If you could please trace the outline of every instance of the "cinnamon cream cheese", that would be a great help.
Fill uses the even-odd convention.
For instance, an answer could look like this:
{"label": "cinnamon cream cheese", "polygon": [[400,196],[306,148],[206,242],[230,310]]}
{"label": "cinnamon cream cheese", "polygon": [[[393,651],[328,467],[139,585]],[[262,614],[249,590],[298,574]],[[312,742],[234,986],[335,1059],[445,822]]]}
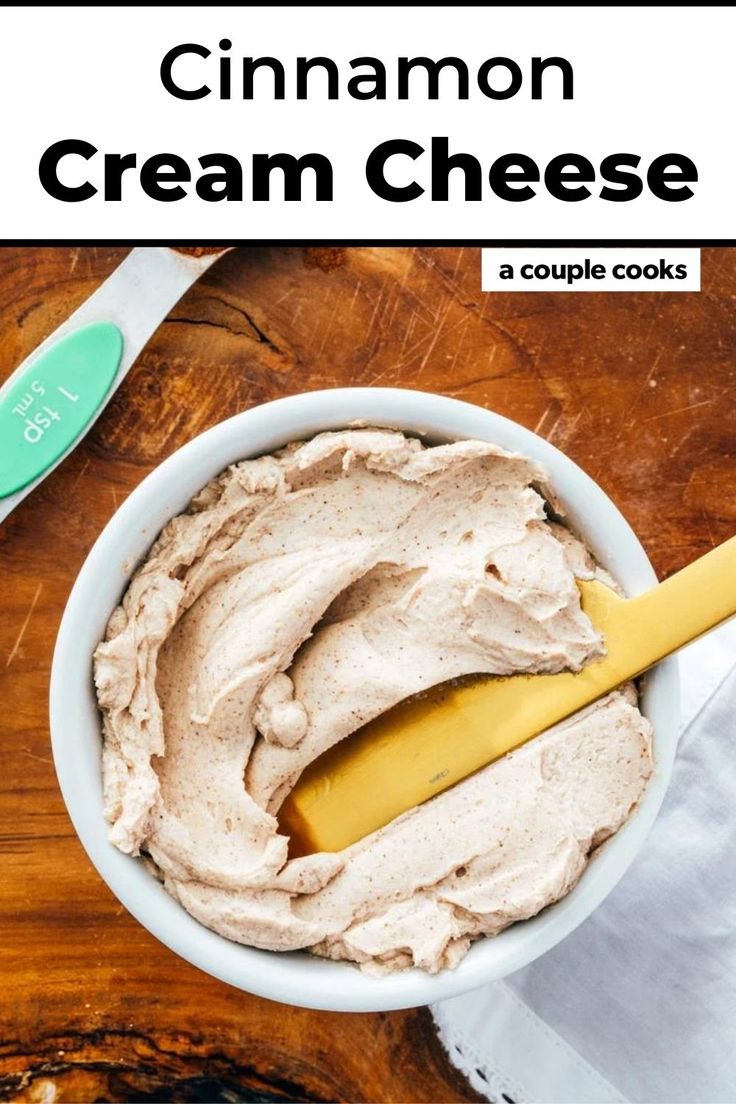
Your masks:
{"label": "cinnamon cream cheese", "polygon": [[237,463],[204,488],[163,530],[112,616],[95,656],[95,681],[103,717],[105,809],[112,842],[126,853],[148,855],[170,893],[199,921],[230,939],[272,951],[304,948],[378,972],[416,965],[431,972],[456,965],[476,937],[492,935],[559,899],[577,882],[594,848],[619,828],[639,800],[651,772],[650,725],[640,714],[632,687],[616,692],[343,852],[287,860],[287,838],[278,833],[277,808],[307,763],[399,700],[439,682],[469,674],[575,670],[601,654],[605,645],[581,610],[575,576],[602,575],[582,545],[545,511],[546,473],[529,460],[475,440],[429,448],[395,431],[358,429],[323,434],[271,456]]}

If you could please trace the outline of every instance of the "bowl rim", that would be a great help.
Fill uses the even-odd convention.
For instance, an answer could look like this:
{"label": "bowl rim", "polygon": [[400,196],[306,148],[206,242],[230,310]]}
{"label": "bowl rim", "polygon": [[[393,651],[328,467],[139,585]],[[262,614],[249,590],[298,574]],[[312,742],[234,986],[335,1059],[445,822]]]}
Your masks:
{"label": "bowl rim", "polygon": [[[92,682],[90,641],[97,642],[135,567],[168,518],[180,512],[199,488],[231,462],[262,454],[289,441],[357,423],[401,429],[433,439],[479,438],[521,453],[543,463],[575,529],[587,539],[599,559],[633,596],[655,583],[657,578],[640,542],[618,509],[598,484],[558,448],[520,424],[485,408],[446,396],[411,389],[350,387],[299,393],[250,408],[219,423],[187,442],[151,471],[129,495],[102,530],[81,567],[65,607],[54,650],[50,683],[51,742],[56,772],[69,816],[90,860],[116,897],[148,931],[182,958],[223,981],[257,995],[300,1006],[335,1011],[384,1011],[427,1004],[463,993],[518,970],[555,946],[596,909],[633,862],[656,818],[670,778],[677,743],[679,683],[676,659],[665,660],[647,678],[644,713],[655,713],[655,773],[640,804],[623,827],[594,856],[571,893],[530,920],[514,924],[496,937],[477,941],[456,969],[430,976],[417,968],[372,978],[347,963],[333,962],[300,952],[279,954],[234,943],[202,926],[169,896],[143,863],[119,852],[108,840],[103,816],[100,769],[100,724]],[[106,603],[115,589],[117,596],[111,606]]]}

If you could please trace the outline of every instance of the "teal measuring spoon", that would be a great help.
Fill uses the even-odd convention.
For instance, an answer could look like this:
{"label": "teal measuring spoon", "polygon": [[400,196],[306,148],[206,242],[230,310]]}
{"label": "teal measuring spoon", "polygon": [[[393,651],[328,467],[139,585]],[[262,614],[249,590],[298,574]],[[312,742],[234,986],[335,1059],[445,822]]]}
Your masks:
{"label": "teal measuring spoon", "polygon": [[62,461],[94,423],[154,331],[183,294],[225,251],[196,256],[161,247],[137,247],[94,293],[16,369],[0,389],[0,521]]}

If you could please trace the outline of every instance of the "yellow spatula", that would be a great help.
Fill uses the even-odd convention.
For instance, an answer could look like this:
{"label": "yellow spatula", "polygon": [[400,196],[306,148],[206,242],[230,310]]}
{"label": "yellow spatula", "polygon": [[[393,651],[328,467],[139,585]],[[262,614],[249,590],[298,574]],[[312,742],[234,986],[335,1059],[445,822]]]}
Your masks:
{"label": "yellow spatula", "polygon": [[735,536],[662,583],[636,598],[622,599],[600,582],[579,580],[583,609],[605,638],[606,656],[576,673],[490,677],[464,685],[445,684],[420,697],[407,699],[316,759],[301,776],[279,811],[280,831],[290,836],[290,856],[340,850],[446,789],[638,674],[736,613],[736,540]]}

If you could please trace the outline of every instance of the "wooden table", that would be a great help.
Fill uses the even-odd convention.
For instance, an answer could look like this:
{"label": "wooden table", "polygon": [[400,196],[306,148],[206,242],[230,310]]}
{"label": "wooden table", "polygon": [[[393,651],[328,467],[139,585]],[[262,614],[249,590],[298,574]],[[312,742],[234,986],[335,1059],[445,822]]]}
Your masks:
{"label": "wooden table", "polygon": [[[48,675],[55,635],[68,592],[87,551],[113,511],[151,468],[186,440],[224,417],[268,399],[308,389],[346,385],[394,385],[442,392],[495,409],[536,430],[562,448],[599,480],[634,525],[659,572],[670,573],[736,530],[736,250],[704,251],[701,294],[481,294],[478,249],[365,249],[347,251],[239,250],[224,257],[171,312],[92,431],[60,468],[0,526],[0,748],[1,916],[0,1083],[7,1098],[30,1100],[472,1101],[479,1098],[448,1063],[426,1010],[376,1015],[338,1015],[287,1008],[232,990],[176,958],[128,916],[100,880],[73,834],[58,791],[50,755],[47,714]],[[0,249],[0,380],[96,287],[127,252],[120,248]]]}

